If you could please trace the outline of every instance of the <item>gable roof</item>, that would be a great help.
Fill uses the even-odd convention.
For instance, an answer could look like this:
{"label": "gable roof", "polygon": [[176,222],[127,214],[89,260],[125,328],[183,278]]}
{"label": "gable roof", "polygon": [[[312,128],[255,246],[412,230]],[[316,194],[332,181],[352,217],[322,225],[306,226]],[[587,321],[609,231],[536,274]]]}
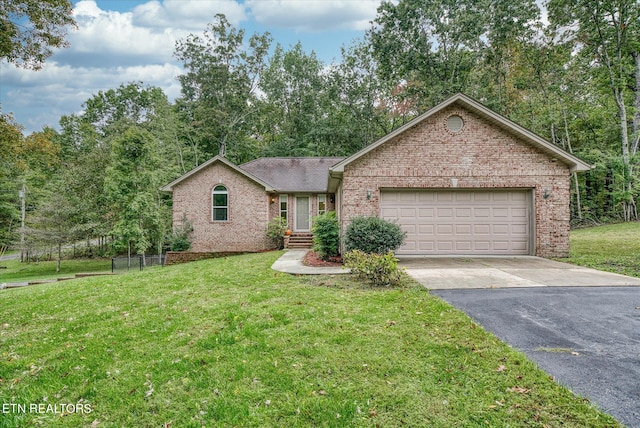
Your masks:
{"label": "gable roof", "polygon": [[241,165],[238,167],[268,183],[279,192],[308,192],[319,193],[327,191],[327,179],[330,167],[343,160],[345,157],[269,157],[265,158],[259,158]]}
{"label": "gable roof", "polygon": [[352,155],[330,168],[329,187],[333,188],[336,184],[335,179],[339,178],[344,171],[345,166],[375,149],[446,108],[456,103],[466,109],[487,120],[498,127],[526,142],[569,166],[571,172],[586,171],[592,169],[589,165],[575,156],[552,144],[541,137],[490,109],[462,93],[458,93],[445,101],[412,120],[406,124]]}
{"label": "gable roof", "polygon": [[193,169],[170,183],[161,188],[162,191],[173,192],[173,187],[202,170],[215,163],[220,162],[251,180],[264,187],[266,191],[273,191],[275,190],[271,185],[250,173],[239,168],[239,167],[223,157],[218,155],[210,159],[206,162]]}
{"label": "gable roof", "polygon": [[329,168],[338,162],[344,159],[344,157],[313,157],[307,158],[297,157],[285,157],[259,158],[238,166],[222,156],[216,156],[202,164],[161,188],[162,191],[173,192],[173,187],[202,170],[215,163],[220,162],[263,187],[268,192],[313,192],[318,193],[327,191],[327,180]]}

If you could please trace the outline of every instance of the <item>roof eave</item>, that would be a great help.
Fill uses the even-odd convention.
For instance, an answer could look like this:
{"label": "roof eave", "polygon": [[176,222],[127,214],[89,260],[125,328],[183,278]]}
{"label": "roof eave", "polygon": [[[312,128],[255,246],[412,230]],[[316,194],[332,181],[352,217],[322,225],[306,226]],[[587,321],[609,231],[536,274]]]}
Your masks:
{"label": "roof eave", "polygon": [[218,161],[222,163],[260,185],[263,186],[266,192],[277,192],[272,186],[237,166],[222,156],[218,155],[210,159],[206,162],[186,173],[170,183],[160,188],[161,191],[172,192],[174,187],[181,182],[196,174],[210,165]]}

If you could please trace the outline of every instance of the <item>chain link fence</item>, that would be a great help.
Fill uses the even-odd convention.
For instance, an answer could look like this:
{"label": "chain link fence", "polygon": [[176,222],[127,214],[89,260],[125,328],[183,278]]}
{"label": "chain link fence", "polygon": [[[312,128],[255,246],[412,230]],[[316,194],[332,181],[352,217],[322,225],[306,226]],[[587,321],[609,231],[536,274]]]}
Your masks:
{"label": "chain link fence", "polygon": [[127,257],[120,257],[112,258],[112,273],[121,272],[125,272],[131,270],[142,270],[146,267],[163,266],[165,259],[165,255],[151,255],[145,256],[137,255],[139,256]]}

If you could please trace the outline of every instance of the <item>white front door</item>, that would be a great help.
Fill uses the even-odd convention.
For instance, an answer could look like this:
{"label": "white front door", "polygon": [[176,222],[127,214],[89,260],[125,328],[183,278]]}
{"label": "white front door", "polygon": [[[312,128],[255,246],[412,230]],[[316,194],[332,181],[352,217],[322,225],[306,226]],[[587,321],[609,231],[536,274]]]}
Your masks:
{"label": "white front door", "polygon": [[296,196],[296,207],[295,214],[296,212],[295,227],[296,231],[310,231],[310,196]]}

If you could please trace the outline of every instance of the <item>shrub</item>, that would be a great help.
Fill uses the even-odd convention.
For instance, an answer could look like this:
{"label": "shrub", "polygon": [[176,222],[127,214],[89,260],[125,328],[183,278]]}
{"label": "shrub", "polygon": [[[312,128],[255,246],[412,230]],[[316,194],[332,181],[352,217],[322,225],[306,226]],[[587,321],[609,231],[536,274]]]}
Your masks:
{"label": "shrub", "polygon": [[173,232],[169,239],[169,246],[171,251],[188,251],[191,247],[192,243],[191,240],[190,235],[193,231],[193,225],[184,215],[183,217],[181,226],[175,228]]}
{"label": "shrub", "polygon": [[266,233],[267,237],[274,248],[280,249],[284,248],[284,236],[287,229],[287,221],[282,217],[276,217],[271,220],[268,224],[266,229]]}
{"label": "shrub", "polygon": [[403,272],[398,266],[397,261],[392,251],[389,251],[385,254],[367,254],[359,250],[352,250],[344,255],[344,262],[345,266],[351,269],[351,273],[362,279],[369,281],[372,285],[379,286],[395,286],[399,285]]}
{"label": "shrub", "polygon": [[369,254],[384,254],[388,252],[397,250],[403,243],[406,237],[406,232],[402,231],[399,225],[377,217],[365,217],[362,216],[353,218],[346,230],[345,235],[345,251],[359,250]]}
{"label": "shrub", "polygon": [[313,236],[313,249],[322,260],[327,260],[331,257],[336,257],[339,253],[339,226],[335,212],[330,212],[314,217],[312,230]]}

